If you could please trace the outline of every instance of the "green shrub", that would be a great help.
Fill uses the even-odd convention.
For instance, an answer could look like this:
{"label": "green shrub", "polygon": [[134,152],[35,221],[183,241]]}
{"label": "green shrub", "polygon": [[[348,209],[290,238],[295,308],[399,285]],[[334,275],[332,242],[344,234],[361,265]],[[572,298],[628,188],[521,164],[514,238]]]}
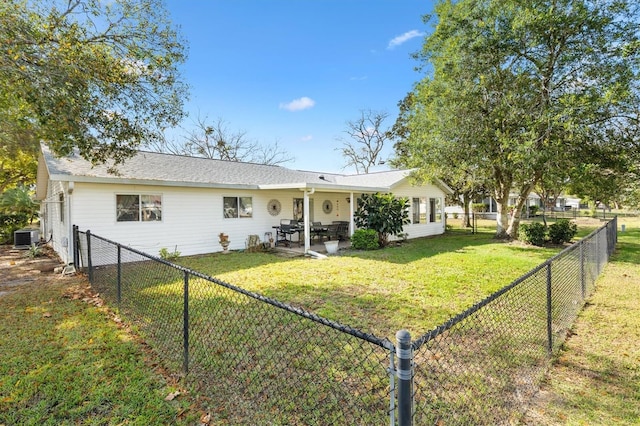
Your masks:
{"label": "green shrub", "polygon": [[477,213],[486,212],[488,211],[488,205],[483,203],[473,203],[472,206],[472,211]]}
{"label": "green shrub", "polygon": [[559,219],[558,221],[550,225],[548,231],[551,242],[555,244],[561,244],[570,242],[573,237],[577,234],[577,225],[567,219]]}
{"label": "green shrub", "polygon": [[357,229],[351,237],[351,243],[353,248],[361,250],[371,250],[379,248],[378,234],[375,230],[369,229]]}
{"label": "green shrub", "polygon": [[403,197],[397,199],[392,193],[384,194],[377,193],[373,194],[363,194],[358,200],[357,208],[354,214],[355,225],[362,229],[371,229],[376,231],[378,235],[378,243],[380,247],[385,247],[388,243],[388,239],[390,235],[396,236],[403,233],[403,226],[409,223],[409,204],[408,199]]}
{"label": "green shrub", "polygon": [[0,214],[0,244],[6,244],[13,243],[14,233],[15,231],[25,227],[28,223],[28,215],[24,213],[17,213],[15,214]]}
{"label": "green shrub", "polygon": [[177,246],[174,250],[174,252],[170,252],[165,248],[164,247],[160,249],[159,254],[160,258],[164,260],[170,261],[174,261],[178,259],[179,258],[181,253],[177,250]]}
{"label": "green shrub", "polygon": [[544,224],[537,222],[529,224],[524,224],[520,225],[519,232],[519,240],[538,246],[543,246],[546,240],[546,230]]}

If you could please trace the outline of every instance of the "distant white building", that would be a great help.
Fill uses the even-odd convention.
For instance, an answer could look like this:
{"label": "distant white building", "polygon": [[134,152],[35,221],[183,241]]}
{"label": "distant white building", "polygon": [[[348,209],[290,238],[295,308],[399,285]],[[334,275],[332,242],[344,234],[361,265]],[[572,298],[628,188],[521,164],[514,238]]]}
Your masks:
{"label": "distant white building", "polygon": [[[573,209],[576,210],[582,208],[581,203],[581,199],[572,197],[558,197],[553,208],[554,211],[565,211]],[[493,198],[486,198],[481,201],[485,206],[482,216],[488,219],[496,219],[497,211],[497,204]],[[529,207],[535,206],[542,210],[544,206],[540,196],[532,192],[528,197],[524,207],[526,213],[529,211]],[[463,213],[462,206],[456,205],[454,206],[446,206],[445,211],[450,218],[453,214],[462,215]],[[509,199],[509,206],[514,206],[517,201],[517,196],[513,193]],[[472,205],[469,206],[469,211],[472,212]]]}

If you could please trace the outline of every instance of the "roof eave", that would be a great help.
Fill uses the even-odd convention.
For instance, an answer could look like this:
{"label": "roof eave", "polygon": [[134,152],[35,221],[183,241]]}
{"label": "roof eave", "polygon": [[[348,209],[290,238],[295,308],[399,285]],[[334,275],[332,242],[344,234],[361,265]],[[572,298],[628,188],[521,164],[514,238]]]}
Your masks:
{"label": "roof eave", "polygon": [[441,180],[437,178],[433,180],[437,187],[438,187],[442,190],[449,195],[453,195],[454,193],[454,191],[445,183]]}
{"label": "roof eave", "polygon": [[44,160],[44,156],[41,150],[38,154],[38,162],[36,180],[36,189],[35,200],[43,200],[47,197],[48,185],[48,181],[50,177],[50,173],[48,165]]}
{"label": "roof eave", "polygon": [[57,181],[71,181],[81,183],[116,184],[128,184],[135,185],[158,186],[185,187],[206,188],[244,189],[259,189],[259,185],[217,183],[199,182],[171,181],[122,178],[118,177],[99,177],[75,175],[57,174],[59,175],[50,175],[50,180]]}
{"label": "roof eave", "polygon": [[329,184],[307,183],[295,183],[291,184],[288,183],[284,184],[269,184],[259,185],[258,188],[264,190],[298,189],[301,190],[316,190],[320,192],[366,192],[364,193],[373,192],[387,192],[391,189],[388,187],[379,187],[363,186],[347,185]]}

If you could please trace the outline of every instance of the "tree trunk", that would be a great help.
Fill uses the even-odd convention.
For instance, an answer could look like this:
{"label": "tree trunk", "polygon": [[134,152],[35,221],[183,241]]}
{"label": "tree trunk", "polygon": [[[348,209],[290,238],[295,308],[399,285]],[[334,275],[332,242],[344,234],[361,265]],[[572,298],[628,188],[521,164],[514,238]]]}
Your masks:
{"label": "tree trunk", "polygon": [[472,226],[470,218],[470,207],[471,197],[467,194],[463,194],[463,219],[462,217],[463,225],[464,227],[471,228]]}
{"label": "tree trunk", "polygon": [[502,239],[506,239],[510,237],[507,231],[508,217],[508,212],[507,203],[503,201],[496,200],[497,206],[497,211],[496,220],[497,226],[495,238]]}
{"label": "tree trunk", "polygon": [[508,203],[510,190],[512,186],[513,180],[512,176],[509,172],[509,170],[505,170],[497,166],[495,166],[493,170],[494,192],[494,196],[497,206],[496,222],[497,226],[495,238],[500,239],[509,239],[509,234],[507,233],[508,221]]}
{"label": "tree trunk", "polygon": [[520,189],[520,193],[518,195],[514,209],[514,213],[511,218],[509,224],[507,231],[506,231],[510,238],[514,239],[518,239],[519,228],[520,220],[520,213],[522,209],[525,204],[528,197],[531,192],[532,185],[527,185]]}
{"label": "tree trunk", "polygon": [[518,196],[516,204],[514,207],[513,214],[510,219],[509,224],[507,231],[506,231],[510,238],[514,239],[518,239],[519,226],[520,222],[520,213],[523,207],[526,202],[526,197]]}
{"label": "tree trunk", "polygon": [[502,239],[508,239],[509,237],[507,230],[507,226],[509,221],[508,216],[508,202],[509,190],[495,190],[495,199],[497,207],[496,222],[497,226],[495,238]]}

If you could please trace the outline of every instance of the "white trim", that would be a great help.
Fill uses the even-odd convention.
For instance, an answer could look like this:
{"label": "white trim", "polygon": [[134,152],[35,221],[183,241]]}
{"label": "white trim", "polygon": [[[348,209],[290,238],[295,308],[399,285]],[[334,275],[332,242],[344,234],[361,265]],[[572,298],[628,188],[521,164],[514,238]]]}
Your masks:
{"label": "white trim", "polygon": [[210,183],[197,182],[179,181],[150,180],[142,179],[119,178],[114,176],[113,178],[85,176],[77,175],[55,174],[57,175],[50,175],[50,180],[66,182],[97,183],[135,185],[160,186],[183,187],[209,188],[224,189],[260,189],[260,185],[232,184]]}

